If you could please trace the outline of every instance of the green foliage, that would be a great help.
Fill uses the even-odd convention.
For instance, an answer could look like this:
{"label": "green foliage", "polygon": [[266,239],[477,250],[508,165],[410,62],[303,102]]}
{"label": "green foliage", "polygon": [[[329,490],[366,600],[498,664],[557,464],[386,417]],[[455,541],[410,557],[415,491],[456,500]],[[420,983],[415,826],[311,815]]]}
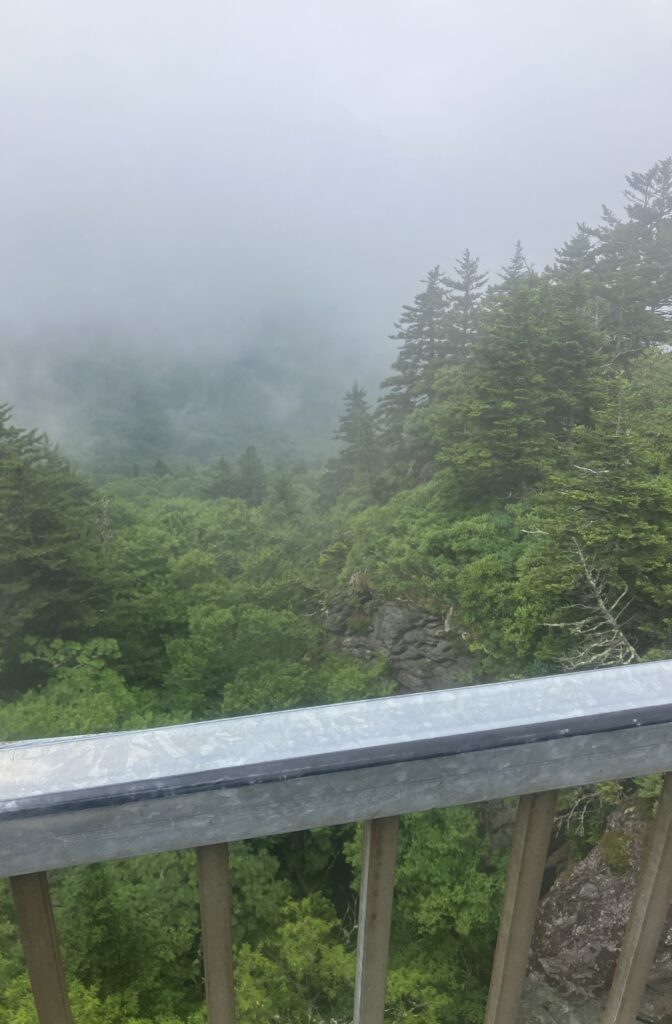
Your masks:
{"label": "green foliage", "polygon": [[197,712],[205,709],[239,673],[261,662],[277,661],[295,662],[309,656],[315,648],[318,636],[317,631],[310,622],[292,612],[242,605],[232,608],[217,608],[210,605],[198,605],[188,611],[188,637],[167,641],[167,649],[170,665],[165,683],[171,706],[193,707]]}
{"label": "green foliage", "polygon": [[423,281],[427,288],[416,296],[412,306],[404,305],[393,339],[401,342],[398,355],[392,367],[395,373],[384,380],[381,386],[387,390],[380,403],[379,412],[387,445],[398,448],[404,417],[417,407],[426,404],[430,401],[433,388],[432,379],[442,350],[446,348],[449,330],[448,301],[440,267],[435,266]]}
{"label": "green foliage", "polygon": [[630,848],[631,844],[630,837],[617,831],[610,831],[601,838],[600,846],[604,860],[611,872],[618,875],[627,873],[631,866],[630,855]]}
{"label": "green foliage", "polygon": [[388,695],[392,688],[383,661],[363,665],[346,658],[331,656],[321,663],[271,660],[257,662],[240,670],[233,681],[225,688],[221,708],[223,715],[252,714],[267,711],[369,698]]}
{"label": "green foliage", "polygon": [[82,644],[72,641],[33,642],[23,657],[28,661],[38,660],[46,666],[48,684],[43,689],[31,690],[15,702],[0,703],[0,740],[17,740],[42,737],[112,731],[122,728],[138,728],[160,723],[153,714],[151,702],[146,696],[130,692],[120,675],[109,663],[119,659],[118,643],[114,640],[96,639]]}
{"label": "green foliage", "polygon": [[322,503],[326,506],[340,495],[366,502],[372,500],[377,494],[380,488],[381,455],[379,434],[367,400],[365,390],[355,382],[344,398],[344,410],[334,437],[341,443],[338,456],[329,460],[320,485]]}
{"label": "green foliage", "polygon": [[436,484],[432,483],[398,494],[382,507],[370,507],[347,523],[348,556],[340,575],[341,582],[347,582],[355,572],[365,572],[373,590],[391,597],[413,600],[443,611],[450,593],[453,575],[452,566],[445,556],[447,547],[446,534],[450,527]]}
{"label": "green foliage", "polygon": [[[475,1023],[482,1020],[504,877],[505,858],[493,852],[488,836],[484,834],[473,808],[461,807],[405,816],[401,821],[396,875],[388,999],[392,1021],[463,1020]],[[350,861],[359,871],[361,852],[360,834],[346,848]]]}
{"label": "green foliage", "polygon": [[27,666],[21,659],[26,635],[35,635],[41,638],[78,637],[91,631],[99,618],[105,591],[95,562],[108,538],[105,502],[82,479],[73,473],[64,459],[43,435],[11,426],[9,407],[0,405],[0,610],[0,697],[16,693],[41,679],[36,665]]}
{"label": "green foliage", "polygon": [[653,818],[662,789],[663,781],[663,775],[636,777],[634,783],[636,788],[637,796],[641,806],[649,817]]}
{"label": "green foliage", "polygon": [[479,956],[489,953],[488,944],[498,917],[498,904],[503,882],[502,861],[493,854],[487,836],[483,835],[475,812],[470,807],[460,807],[442,811],[434,811],[404,819],[400,840],[400,856],[395,888],[400,926],[404,939],[400,946],[413,939],[432,947],[443,941],[457,956],[458,946],[473,970],[477,970]]}
{"label": "green foliage", "polygon": [[261,505],[264,499],[267,489],[266,472],[255,446],[248,446],[239,458],[238,463],[239,474],[237,484],[237,491],[239,495],[249,506],[254,507]]}
{"label": "green foliage", "polygon": [[447,299],[450,310],[450,322],[449,339],[442,354],[452,361],[463,362],[470,357],[473,344],[478,332],[479,306],[488,277],[487,273],[480,273],[478,258],[472,256],[468,247],[457,260],[454,277],[445,276],[442,281],[447,290]]}
{"label": "green foliage", "polygon": [[446,378],[445,400],[434,416],[435,427],[441,447],[440,461],[451,470],[453,485],[460,504],[472,507],[491,504],[493,499],[508,500],[522,497],[539,482],[557,458],[558,448],[577,424],[588,420],[596,363],[596,338],[587,320],[576,307],[576,295],[538,282],[529,276],[498,296],[481,320],[480,334],[473,347],[473,356],[457,379]]}
{"label": "green foliage", "polygon": [[344,947],[341,925],[333,909],[323,897],[316,894],[300,901],[290,902],[284,908],[277,931],[256,951],[245,945],[240,948],[237,964],[238,975],[237,996],[239,1018],[244,1024],[264,1024],[271,1019],[291,1023],[349,1019],[354,975],[354,955]]}
{"label": "green foliage", "polygon": [[193,853],[175,853],[75,869],[61,873],[53,880],[54,906],[66,963],[70,971],[86,986],[94,989],[103,997],[122,996],[125,1004],[140,1016],[159,1016],[171,1013],[182,1014],[196,1009],[200,1002],[200,968],[198,960],[198,906]]}

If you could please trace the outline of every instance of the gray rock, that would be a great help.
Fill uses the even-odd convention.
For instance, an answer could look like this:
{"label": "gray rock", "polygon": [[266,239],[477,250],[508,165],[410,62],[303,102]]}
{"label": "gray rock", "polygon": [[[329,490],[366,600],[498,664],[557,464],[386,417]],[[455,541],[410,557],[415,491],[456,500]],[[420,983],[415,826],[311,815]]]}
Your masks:
{"label": "gray rock", "polygon": [[[612,815],[603,839],[583,860],[572,865],[559,876],[540,904],[530,960],[530,966],[519,1024],[555,1024],[562,1021],[568,1024],[598,1024],[601,1009],[609,989],[628,918],[649,824],[635,805],[624,806]],[[672,1024],[672,917],[670,913],[658,950],[647,989],[640,1019],[658,1024]]]}
{"label": "gray rock", "polygon": [[528,979],[526,983],[519,1023],[523,1024],[600,1024],[601,1006],[596,1002],[587,1002],[572,1006],[564,996],[538,978]]}
{"label": "gray rock", "polygon": [[383,657],[388,661],[391,675],[400,688],[413,691],[447,688],[463,685],[471,680],[476,660],[468,651],[464,640],[451,623],[408,604],[389,601],[377,603],[369,593],[355,593],[348,589],[336,595],[324,609],[324,623],[326,631],[338,637],[339,647],[353,656],[362,658]]}

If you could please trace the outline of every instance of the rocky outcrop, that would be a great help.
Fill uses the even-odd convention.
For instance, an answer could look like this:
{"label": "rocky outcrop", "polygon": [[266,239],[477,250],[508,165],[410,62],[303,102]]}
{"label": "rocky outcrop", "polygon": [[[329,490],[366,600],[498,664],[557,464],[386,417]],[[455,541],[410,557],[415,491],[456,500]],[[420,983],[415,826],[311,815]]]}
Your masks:
{"label": "rocky outcrop", "polygon": [[[649,824],[635,805],[626,805],[613,814],[602,840],[584,859],[565,870],[556,880],[540,905],[530,961],[530,969],[518,1024],[599,1024],[601,1008],[608,991],[628,918]],[[639,1020],[656,1024],[672,1024],[672,912],[668,917],[651,974]]]}
{"label": "rocky outcrop", "polygon": [[430,615],[420,609],[400,602],[378,601],[370,594],[348,590],[337,594],[324,609],[324,626],[340,648],[358,658],[384,657],[388,661],[391,675],[400,688],[413,691],[454,687],[470,681],[475,662],[461,636],[449,620]]}

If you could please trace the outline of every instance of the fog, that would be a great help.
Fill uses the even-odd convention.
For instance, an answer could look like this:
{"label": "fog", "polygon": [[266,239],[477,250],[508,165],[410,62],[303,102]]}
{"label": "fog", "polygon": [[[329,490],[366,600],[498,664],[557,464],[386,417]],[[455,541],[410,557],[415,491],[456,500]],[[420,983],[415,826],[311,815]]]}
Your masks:
{"label": "fog", "polygon": [[532,263],[543,266],[580,220],[597,221],[602,201],[618,207],[626,171],[644,169],[671,149],[669,103],[672,84],[672,10],[666,0],[571,0],[558,5],[529,0],[452,3],[436,0],[341,0],[337,3],[140,0],[89,3],[79,0],[3,0],[0,10],[0,123],[1,135],[0,323],[5,347],[20,344],[26,360],[37,343],[59,346],[73,336],[95,346],[113,338],[148,352],[278,348],[301,359],[311,350],[349,378],[376,376],[394,355],[388,335],[402,302],[410,300],[428,266],[448,266],[467,244],[494,273],[520,238]]}

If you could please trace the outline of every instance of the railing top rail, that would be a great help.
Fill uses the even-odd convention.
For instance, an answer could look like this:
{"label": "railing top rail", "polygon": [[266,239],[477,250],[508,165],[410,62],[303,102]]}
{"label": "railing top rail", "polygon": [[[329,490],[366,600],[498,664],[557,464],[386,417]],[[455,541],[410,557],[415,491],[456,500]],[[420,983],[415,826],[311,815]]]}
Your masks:
{"label": "railing top rail", "polygon": [[645,664],[138,731],[0,744],[0,875],[15,874],[385,816],[672,769],[672,660]]}
{"label": "railing top rail", "polygon": [[653,663],[315,707],[144,730],[0,744],[0,821],[41,811],[87,807],[157,795],[180,795],[208,785],[226,788],[360,768],[668,722],[672,722],[672,661]]}

